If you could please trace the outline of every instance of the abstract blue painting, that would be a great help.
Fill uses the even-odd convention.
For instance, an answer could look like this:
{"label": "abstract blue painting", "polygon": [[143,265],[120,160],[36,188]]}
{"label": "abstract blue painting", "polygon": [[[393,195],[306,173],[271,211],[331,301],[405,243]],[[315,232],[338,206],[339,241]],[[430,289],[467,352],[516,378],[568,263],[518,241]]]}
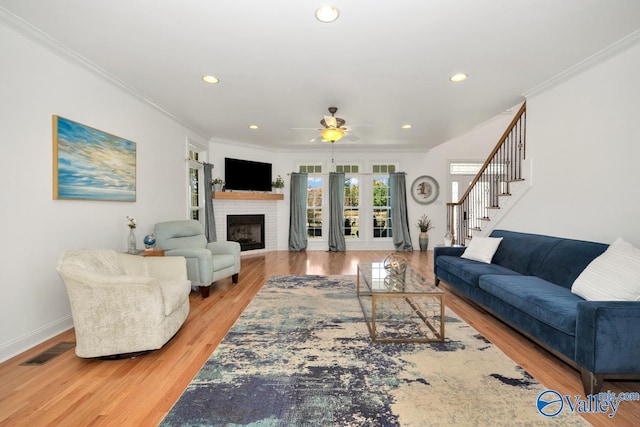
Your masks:
{"label": "abstract blue painting", "polygon": [[53,116],[53,170],[53,199],[70,199],[136,202],[136,144],[132,142],[59,116]]}

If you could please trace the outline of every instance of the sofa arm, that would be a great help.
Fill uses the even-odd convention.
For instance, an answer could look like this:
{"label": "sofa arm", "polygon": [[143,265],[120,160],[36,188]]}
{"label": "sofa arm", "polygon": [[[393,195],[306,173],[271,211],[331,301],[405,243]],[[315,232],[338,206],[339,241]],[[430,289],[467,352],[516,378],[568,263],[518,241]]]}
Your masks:
{"label": "sofa arm", "polygon": [[183,257],[186,259],[188,279],[192,281],[194,286],[206,286],[210,285],[213,279],[213,267],[212,254],[210,250],[201,246],[200,248],[183,248],[168,250],[165,251],[165,256],[172,256]]}
{"label": "sofa arm", "polygon": [[438,256],[446,255],[451,256],[461,256],[467,248],[464,246],[452,246],[448,247],[436,246],[434,249],[434,259]]}
{"label": "sofa arm", "polygon": [[437,246],[434,247],[433,268],[435,279],[435,283],[437,287],[440,280],[438,276],[437,261],[438,256],[454,256],[459,257],[463,254],[467,247],[461,246],[453,246],[447,247]]}
{"label": "sofa arm", "polygon": [[575,361],[582,367],[593,373],[601,373],[640,374],[640,358],[638,354],[640,350],[640,302],[634,301],[580,301],[577,306],[578,310],[576,328],[576,346]]}

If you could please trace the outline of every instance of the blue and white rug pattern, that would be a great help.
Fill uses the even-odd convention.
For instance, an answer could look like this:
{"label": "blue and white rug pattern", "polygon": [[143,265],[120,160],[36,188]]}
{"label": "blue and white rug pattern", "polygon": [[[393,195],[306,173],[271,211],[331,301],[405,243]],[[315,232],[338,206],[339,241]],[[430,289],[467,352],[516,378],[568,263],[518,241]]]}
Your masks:
{"label": "blue and white rug pattern", "polygon": [[447,308],[444,343],[422,344],[372,343],[355,294],[355,278],[346,276],[272,276],[250,304],[162,422],[163,426],[352,426],[503,425],[584,425],[581,417],[568,414],[548,420],[536,412],[536,398],[545,388]]}

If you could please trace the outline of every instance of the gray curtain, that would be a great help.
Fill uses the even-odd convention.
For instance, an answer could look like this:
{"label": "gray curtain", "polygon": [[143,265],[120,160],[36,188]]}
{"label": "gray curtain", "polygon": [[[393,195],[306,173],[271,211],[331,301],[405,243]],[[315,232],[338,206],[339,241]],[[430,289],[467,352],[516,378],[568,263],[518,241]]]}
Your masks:
{"label": "gray curtain", "polygon": [[307,247],[307,220],[306,216],[308,175],[305,173],[292,173],[290,180],[290,214],[289,237],[289,251],[304,251]]}
{"label": "gray curtain", "polygon": [[341,252],[346,250],[344,234],[344,193],[345,177],[344,173],[339,173],[331,172],[329,178],[329,241],[329,251],[334,251]]}
{"label": "gray curtain", "polygon": [[391,217],[393,221],[393,242],[397,251],[413,251],[413,248],[410,234],[407,208],[406,185],[406,174],[402,172],[390,173],[390,189]]}
{"label": "gray curtain", "polygon": [[204,162],[203,164],[204,168],[204,180],[205,206],[205,235],[208,242],[213,242],[217,241],[216,229],[213,205],[212,190],[212,171],[215,165]]}

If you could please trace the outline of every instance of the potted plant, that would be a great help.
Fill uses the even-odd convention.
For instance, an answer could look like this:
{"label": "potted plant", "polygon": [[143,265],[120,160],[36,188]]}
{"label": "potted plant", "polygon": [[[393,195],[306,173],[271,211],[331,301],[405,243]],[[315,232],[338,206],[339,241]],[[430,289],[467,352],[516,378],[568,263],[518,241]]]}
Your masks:
{"label": "potted plant", "polygon": [[222,188],[224,184],[224,182],[219,176],[212,181],[213,190],[214,192],[218,192],[222,191]]}
{"label": "potted plant", "polygon": [[427,251],[428,247],[429,240],[428,231],[434,228],[431,223],[431,221],[425,213],[418,221],[417,225],[420,229],[419,241],[420,251]]}
{"label": "potted plant", "polygon": [[272,181],[272,186],[275,190],[276,193],[280,193],[284,187],[285,186],[283,178],[279,175],[278,174],[275,181]]}

